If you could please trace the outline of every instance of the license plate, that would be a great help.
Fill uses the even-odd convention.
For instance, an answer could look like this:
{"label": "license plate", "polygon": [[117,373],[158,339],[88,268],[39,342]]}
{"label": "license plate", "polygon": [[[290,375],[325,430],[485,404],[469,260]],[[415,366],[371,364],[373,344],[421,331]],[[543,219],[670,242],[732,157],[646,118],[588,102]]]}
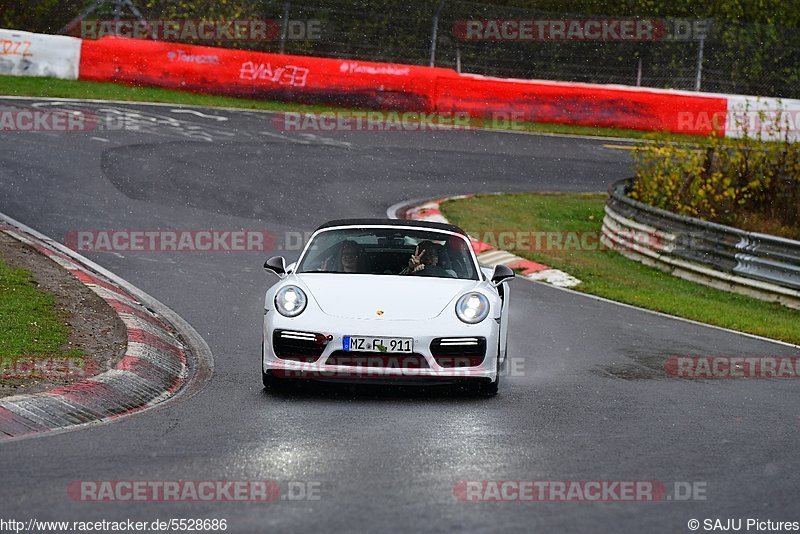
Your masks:
{"label": "license plate", "polygon": [[343,350],[355,352],[374,352],[397,353],[413,353],[413,338],[378,337],[344,336],[343,341]]}

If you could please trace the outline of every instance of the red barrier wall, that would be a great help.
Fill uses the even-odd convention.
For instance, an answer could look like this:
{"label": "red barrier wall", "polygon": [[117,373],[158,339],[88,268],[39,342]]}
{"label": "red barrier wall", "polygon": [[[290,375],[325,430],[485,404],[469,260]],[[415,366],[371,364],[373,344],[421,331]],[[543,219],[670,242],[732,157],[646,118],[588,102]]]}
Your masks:
{"label": "red barrier wall", "polygon": [[[449,69],[262,53],[143,40],[107,37],[97,40],[83,40],[81,50],[80,79],[160,87],[231,96],[373,108],[431,112],[466,112],[475,117],[491,117],[493,113],[513,114],[528,121],[633,129],[649,131],[659,130],[704,135],[712,133],[712,123],[690,118],[727,113],[727,98],[710,95],[693,95],[585,84],[512,80],[458,74]],[[724,136],[725,124],[717,124],[719,134]]]}
{"label": "red barrier wall", "polygon": [[[623,128],[650,131],[662,130],[707,136],[713,130],[709,121],[686,120],[701,113],[726,115],[727,99],[723,97],[687,95],[635,89],[617,88],[599,85],[511,80],[465,75],[456,79],[448,78],[439,80],[436,102],[438,111],[465,111],[475,116],[489,116],[493,113],[514,114],[525,121]],[[724,134],[724,124],[720,124],[720,135]]]}
{"label": "red barrier wall", "polygon": [[123,38],[105,37],[98,40],[84,40],[81,49],[80,79],[160,87],[231,96],[390,109],[433,111],[436,77],[456,75],[451,70],[403,65],[272,54]]}

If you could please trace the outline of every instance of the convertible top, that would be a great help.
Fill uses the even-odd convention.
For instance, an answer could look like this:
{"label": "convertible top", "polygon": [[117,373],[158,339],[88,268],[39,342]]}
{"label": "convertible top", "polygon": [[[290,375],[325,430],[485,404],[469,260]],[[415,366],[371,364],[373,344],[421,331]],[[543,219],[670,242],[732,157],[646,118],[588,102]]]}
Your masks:
{"label": "convertible top", "polygon": [[443,223],[417,220],[395,219],[375,219],[364,218],[360,219],[343,219],[330,221],[318,227],[316,231],[328,228],[342,226],[372,226],[381,225],[430,229],[447,231],[460,234],[466,237],[467,233],[463,230],[455,225]]}

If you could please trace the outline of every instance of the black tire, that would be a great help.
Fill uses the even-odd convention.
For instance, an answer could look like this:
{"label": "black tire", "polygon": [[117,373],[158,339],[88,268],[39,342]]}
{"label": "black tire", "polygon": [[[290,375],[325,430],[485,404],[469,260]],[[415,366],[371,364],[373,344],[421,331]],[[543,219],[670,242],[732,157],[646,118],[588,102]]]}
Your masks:
{"label": "black tire", "polygon": [[263,367],[264,363],[264,344],[262,340],[262,383],[265,390],[274,390],[285,384],[285,381],[277,377],[273,372],[269,371],[264,371]]}
{"label": "black tire", "polygon": [[277,378],[274,374],[270,372],[266,372],[262,370],[262,381],[263,385],[266,390],[273,390],[277,388],[281,385],[281,379]]}
{"label": "black tire", "polygon": [[496,361],[496,373],[495,380],[491,382],[484,381],[479,383],[477,387],[477,394],[483,397],[493,397],[497,395],[499,389],[500,373],[500,342],[498,339],[498,351]]}
{"label": "black tire", "polygon": [[499,376],[497,376],[495,381],[491,382],[482,382],[478,385],[477,392],[479,396],[488,398],[496,396],[498,392],[499,386]]}

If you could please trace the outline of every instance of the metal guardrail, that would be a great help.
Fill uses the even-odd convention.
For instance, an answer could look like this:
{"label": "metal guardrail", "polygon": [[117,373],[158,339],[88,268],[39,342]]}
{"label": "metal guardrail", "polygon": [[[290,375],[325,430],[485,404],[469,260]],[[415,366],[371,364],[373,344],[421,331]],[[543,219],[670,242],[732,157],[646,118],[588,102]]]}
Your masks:
{"label": "metal guardrail", "polygon": [[606,213],[603,224],[603,240],[605,244],[636,260],[670,271],[676,275],[720,288],[779,302],[800,309],[800,241],[746,231],[677,214],[647,205],[627,196],[633,179],[625,179],[611,185],[605,209]]}

